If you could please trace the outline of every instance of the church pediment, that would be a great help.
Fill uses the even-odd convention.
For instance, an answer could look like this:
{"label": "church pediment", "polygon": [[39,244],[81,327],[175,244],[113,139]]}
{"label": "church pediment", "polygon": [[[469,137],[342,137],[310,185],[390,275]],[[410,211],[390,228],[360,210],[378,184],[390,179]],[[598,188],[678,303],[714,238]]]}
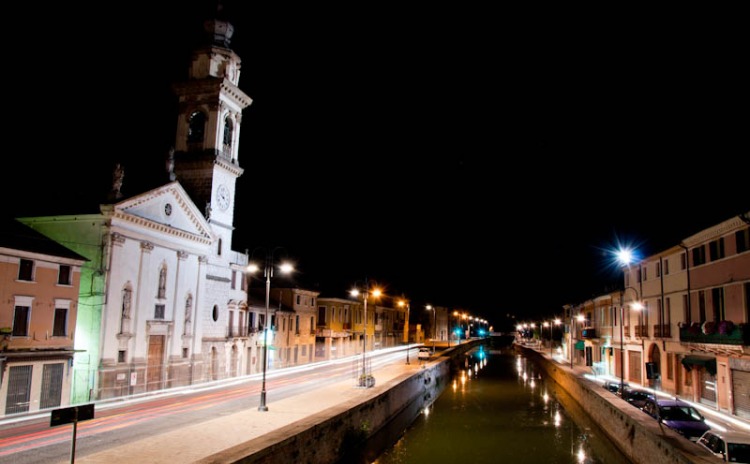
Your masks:
{"label": "church pediment", "polygon": [[160,187],[120,202],[114,205],[114,214],[122,219],[144,223],[144,221],[153,227],[170,230],[191,235],[204,241],[211,241],[213,236],[212,231],[207,221],[179,183],[175,181]]}

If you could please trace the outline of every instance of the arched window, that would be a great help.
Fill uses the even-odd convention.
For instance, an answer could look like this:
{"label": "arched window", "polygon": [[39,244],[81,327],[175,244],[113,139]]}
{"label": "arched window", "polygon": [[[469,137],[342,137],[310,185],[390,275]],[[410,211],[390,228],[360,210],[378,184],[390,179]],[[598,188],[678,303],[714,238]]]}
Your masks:
{"label": "arched window", "polygon": [[224,125],[223,144],[228,147],[232,146],[233,125],[231,120],[229,116],[227,116],[224,121]]}
{"label": "arched window", "polygon": [[191,114],[189,119],[188,134],[187,139],[188,143],[202,143],[204,139],[205,126],[206,122],[206,118],[205,114],[199,111],[196,111]]}

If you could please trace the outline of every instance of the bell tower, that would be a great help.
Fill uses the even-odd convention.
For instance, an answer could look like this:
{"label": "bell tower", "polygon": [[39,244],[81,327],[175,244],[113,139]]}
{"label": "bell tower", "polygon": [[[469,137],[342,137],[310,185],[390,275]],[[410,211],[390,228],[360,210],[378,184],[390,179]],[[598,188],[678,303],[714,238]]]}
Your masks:
{"label": "bell tower", "polygon": [[204,21],[205,44],[193,51],[188,80],[174,85],[173,89],[178,98],[178,109],[174,159],[174,170],[177,179],[197,206],[203,210],[206,217],[227,247],[231,244],[236,180],[243,173],[238,156],[242,110],[253,102],[238,86],[241,64],[240,57],[229,46],[234,29],[229,22],[218,19]]}

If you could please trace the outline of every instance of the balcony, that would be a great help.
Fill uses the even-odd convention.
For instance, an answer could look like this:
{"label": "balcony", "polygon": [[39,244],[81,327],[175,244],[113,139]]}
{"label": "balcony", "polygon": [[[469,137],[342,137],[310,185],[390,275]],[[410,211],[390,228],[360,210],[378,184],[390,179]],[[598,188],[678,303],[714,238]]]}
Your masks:
{"label": "balcony", "polygon": [[653,331],[655,339],[656,338],[670,338],[671,336],[671,329],[669,325],[661,325],[657,324],[653,326]]}
{"label": "balcony", "polygon": [[726,333],[720,333],[718,330],[712,333],[704,333],[700,323],[694,323],[689,327],[680,327],[680,342],[711,344],[736,345],[750,345],[750,326],[746,325],[741,326],[735,325],[732,330]]}
{"label": "balcony", "polygon": [[635,325],[635,336],[638,337],[644,337],[644,338],[648,337],[648,326],[644,325]]}
{"label": "balcony", "polygon": [[592,327],[589,327],[582,329],[581,338],[586,339],[593,339],[597,338],[596,329]]}

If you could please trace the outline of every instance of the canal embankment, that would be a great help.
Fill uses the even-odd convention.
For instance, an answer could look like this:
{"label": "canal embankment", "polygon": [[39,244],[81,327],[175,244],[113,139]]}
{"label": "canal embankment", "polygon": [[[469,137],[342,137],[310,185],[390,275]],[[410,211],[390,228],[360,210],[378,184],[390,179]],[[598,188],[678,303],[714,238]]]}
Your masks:
{"label": "canal embankment", "polygon": [[716,458],[693,443],[603,388],[599,383],[585,378],[581,367],[576,366],[572,368],[559,364],[531,348],[515,345],[518,351],[541,367],[544,372],[578,402],[581,407],[601,428],[622,453],[635,464],[651,464],[655,462],[662,464],[710,464],[716,462]]}

